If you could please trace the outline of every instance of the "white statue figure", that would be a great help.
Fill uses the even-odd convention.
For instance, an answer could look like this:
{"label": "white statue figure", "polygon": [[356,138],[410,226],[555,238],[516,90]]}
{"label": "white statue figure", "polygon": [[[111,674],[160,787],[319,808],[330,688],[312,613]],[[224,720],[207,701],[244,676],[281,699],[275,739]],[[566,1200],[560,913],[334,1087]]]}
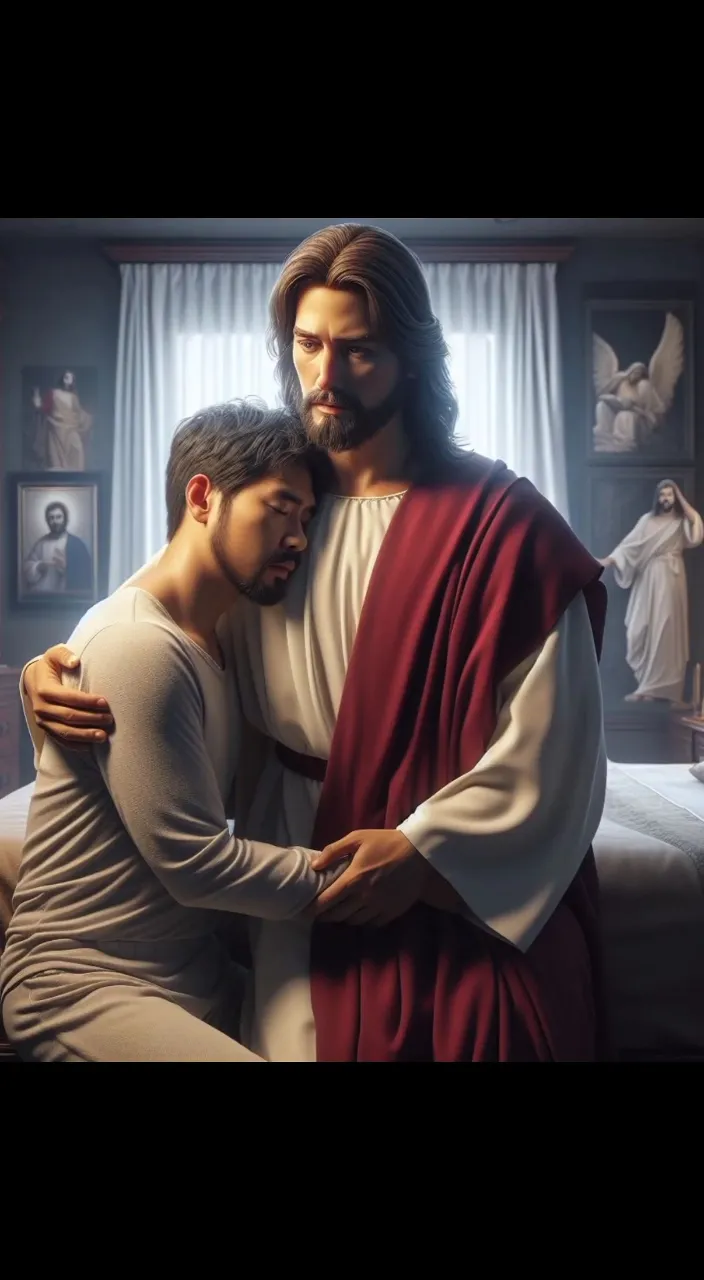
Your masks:
{"label": "white statue figure", "polygon": [[620,370],[618,357],[610,345],[595,333],[593,340],[594,380],[597,393],[596,424],[594,429],[595,451],[600,452],[620,453],[635,451],[640,439],[653,433],[661,426],[672,404],[677,385],[684,371],[685,355],[684,329],[681,322],[668,312],[660,343],[648,366],[637,362],[624,371]]}
{"label": "white statue figure", "polygon": [[685,499],[677,485],[670,480],[663,480],[657,487],[653,509],[639,520],[635,527],[601,565],[613,568],[617,586],[631,591],[626,615],[627,661],[637,680],[637,690],[626,699],[632,701],[662,700],[680,704],[689,656],[688,596],[683,552],[704,543],[704,524],[701,517]]}

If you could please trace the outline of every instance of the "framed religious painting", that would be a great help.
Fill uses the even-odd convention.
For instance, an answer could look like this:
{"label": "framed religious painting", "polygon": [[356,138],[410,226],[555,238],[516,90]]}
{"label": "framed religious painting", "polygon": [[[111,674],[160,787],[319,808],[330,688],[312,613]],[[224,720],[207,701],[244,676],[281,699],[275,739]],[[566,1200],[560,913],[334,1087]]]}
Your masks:
{"label": "framed religious painting", "polygon": [[608,464],[690,462],[694,461],[695,417],[694,301],[672,293],[658,297],[589,297],[586,317],[587,451],[590,461]]}
{"label": "framed religious painting", "polygon": [[90,468],[93,433],[97,425],[98,374],[95,368],[67,364],[54,366],[32,366],[22,370],[22,423],[23,453],[22,464],[26,469],[83,472]]}
{"label": "framed religious painting", "polygon": [[46,472],[13,473],[8,477],[10,526],[9,533],[9,567],[11,594],[16,608],[88,607],[100,598],[105,579],[104,548],[105,544],[103,486],[102,477],[96,473]]}

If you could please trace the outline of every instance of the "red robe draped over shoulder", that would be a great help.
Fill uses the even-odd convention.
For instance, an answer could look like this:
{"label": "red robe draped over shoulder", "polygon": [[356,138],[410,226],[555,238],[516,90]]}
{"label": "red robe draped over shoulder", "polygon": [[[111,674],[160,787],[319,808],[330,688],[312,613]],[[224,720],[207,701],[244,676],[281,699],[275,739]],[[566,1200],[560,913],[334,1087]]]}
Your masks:
{"label": "red robe draped over shoulder", "polygon": [[[487,749],[496,728],[498,685],[522,662],[542,646],[580,590],[584,594],[599,655],[607,606],[600,568],[553,507],[526,480],[518,479],[502,465],[472,455],[448,483],[412,488],[401,503],[380,550],[363,607],[334,734],[311,846],[319,849],[357,829],[395,829],[434,793],[474,768]],[[311,944],[311,972],[318,1061],[582,1061],[599,1059],[603,1032],[599,987],[598,887],[592,850],[585,849],[580,871],[562,901],[526,954],[460,917],[421,904],[382,930],[315,923]]]}

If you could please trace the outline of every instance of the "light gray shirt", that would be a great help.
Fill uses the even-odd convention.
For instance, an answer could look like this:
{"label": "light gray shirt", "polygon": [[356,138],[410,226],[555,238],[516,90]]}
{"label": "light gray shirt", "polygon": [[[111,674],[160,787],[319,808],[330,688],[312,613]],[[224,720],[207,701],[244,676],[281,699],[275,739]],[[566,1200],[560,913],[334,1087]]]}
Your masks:
{"label": "light gray shirt", "polygon": [[156,599],[140,589],[126,587],[87,613],[68,644],[81,661],[79,673],[66,681],[107,698],[116,726],[107,743],[82,751],[63,749],[47,738],[43,744],[7,944],[0,970],[2,994],[34,972],[87,962],[151,976],[165,966],[178,985],[178,967],[188,967],[222,921],[221,911],[281,920],[296,916],[339,871],[319,875],[310,868],[310,851],[298,847],[284,848],[233,836],[226,815],[241,739],[241,711],[229,653],[224,669],[180,630]]}

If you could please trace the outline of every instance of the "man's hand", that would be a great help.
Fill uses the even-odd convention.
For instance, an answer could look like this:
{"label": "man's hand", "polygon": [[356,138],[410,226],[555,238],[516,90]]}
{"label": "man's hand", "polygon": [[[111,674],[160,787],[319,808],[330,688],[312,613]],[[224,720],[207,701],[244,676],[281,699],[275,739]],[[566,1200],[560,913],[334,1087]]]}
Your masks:
{"label": "man's hand", "polygon": [[64,686],[61,681],[61,670],[76,671],[80,662],[65,645],[59,645],[48,650],[44,656],[28,668],[25,675],[25,690],[30,700],[37,723],[46,734],[64,746],[85,747],[97,742],[104,742],[114,725],[106,700],[96,695],[84,693]]}
{"label": "man's hand", "polygon": [[673,489],[676,497],[679,501],[685,516],[689,520],[694,520],[697,514],[695,510],[685,497],[680,488],[677,484],[673,484]]}
{"label": "man's hand", "polygon": [[343,858],[352,856],[352,863],[336,882],[321,894],[306,912],[307,916],[325,923],[338,923],[382,927],[401,916],[422,899],[429,874],[428,864],[404,835],[395,830],[356,831],[325,849],[312,863],[315,870],[325,870]]}

